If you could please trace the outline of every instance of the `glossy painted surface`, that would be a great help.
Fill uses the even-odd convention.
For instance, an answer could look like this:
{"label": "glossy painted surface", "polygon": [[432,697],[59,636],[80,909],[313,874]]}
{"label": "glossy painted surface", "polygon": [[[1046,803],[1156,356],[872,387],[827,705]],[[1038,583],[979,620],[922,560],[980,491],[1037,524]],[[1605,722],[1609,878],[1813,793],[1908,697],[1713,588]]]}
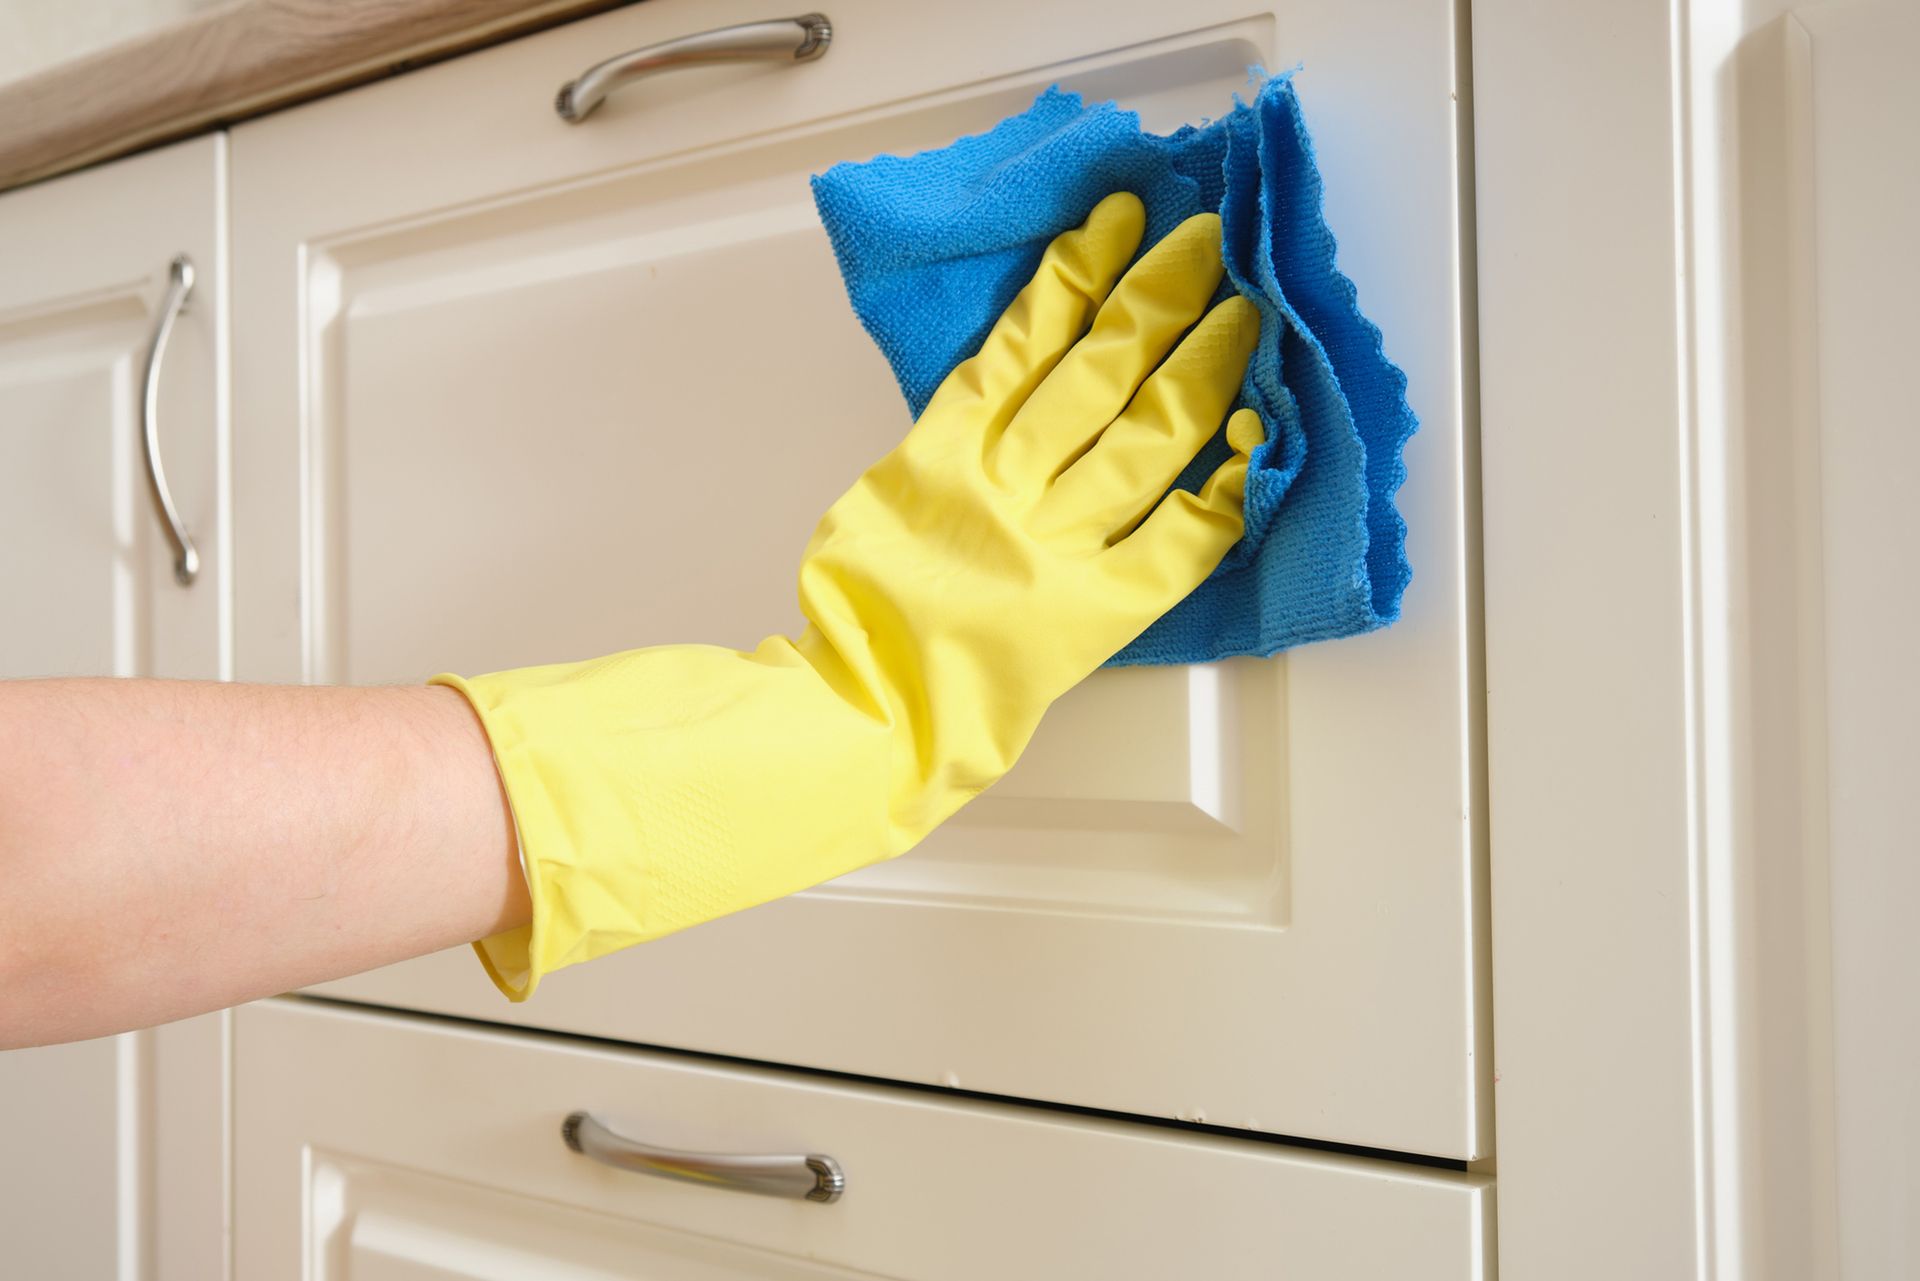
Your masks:
{"label": "glossy painted surface", "polygon": [[238,408],[239,675],[276,680],[415,680],[687,640],[744,646],[795,623],[793,568],[819,512],[908,425],[884,364],[848,312],[805,177],[837,160],[932,146],[989,125],[1053,82],[1126,101],[1162,130],[1222,110],[1252,64],[1298,62],[1344,266],[1409,376],[1422,423],[1401,495],[1417,577],[1393,630],[1260,662],[1102,673],[1061,702],[1014,773],[909,857],[557,977],[525,1008],[505,1005],[464,950],[326,987],[330,994],[786,1062],[1442,1155],[1486,1150],[1475,922],[1479,850],[1476,603],[1470,586],[1453,16],[1444,3],[1153,6],[935,9],[859,4],[837,10],[833,52],[802,67],[693,70],[630,87],[577,127],[552,118],[552,88],[609,52],[755,15],[746,7],[659,0],[239,127],[234,133]]}

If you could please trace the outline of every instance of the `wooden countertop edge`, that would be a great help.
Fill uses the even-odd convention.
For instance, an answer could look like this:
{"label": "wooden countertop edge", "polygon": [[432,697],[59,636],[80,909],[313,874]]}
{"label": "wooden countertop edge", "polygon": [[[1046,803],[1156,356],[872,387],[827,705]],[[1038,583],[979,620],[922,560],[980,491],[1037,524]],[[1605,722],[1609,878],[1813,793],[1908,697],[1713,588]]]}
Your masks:
{"label": "wooden countertop edge", "polygon": [[632,0],[309,0],[240,0],[230,6],[196,15],[137,39],[47,69],[0,87],[0,190],[5,190],[238,120],[583,15],[620,6]]}

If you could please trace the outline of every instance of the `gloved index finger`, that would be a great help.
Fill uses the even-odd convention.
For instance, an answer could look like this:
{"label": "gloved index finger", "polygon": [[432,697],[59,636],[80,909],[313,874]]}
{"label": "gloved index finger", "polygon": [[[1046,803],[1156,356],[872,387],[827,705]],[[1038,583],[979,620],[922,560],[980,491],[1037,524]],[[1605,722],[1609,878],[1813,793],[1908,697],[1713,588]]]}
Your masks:
{"label": "gloved index finger", "polygon": [[1038,492],[1060,474],[1125,408],[1143,382],[1207,308],[1224,274],[1218,214],[1204,213],[1188,219],[1145,253],[1120,281],[1097,314],[1088,333],[1029,397],[1003,436],[990,468],[1004,484]]}
{"label": "gloved index finger", "polygon": [[1137,196],[1122,191],[1107,196],[1094,207],[1083,224],[1056,237],[1047,248],[1034,275],[992,329],[978,352],[951,372],[920,417],[937,421],[959,414],[994,435],[1008,424],[1027,398],[1085,332],[1138,248],[1145,224],[1145,209]]}

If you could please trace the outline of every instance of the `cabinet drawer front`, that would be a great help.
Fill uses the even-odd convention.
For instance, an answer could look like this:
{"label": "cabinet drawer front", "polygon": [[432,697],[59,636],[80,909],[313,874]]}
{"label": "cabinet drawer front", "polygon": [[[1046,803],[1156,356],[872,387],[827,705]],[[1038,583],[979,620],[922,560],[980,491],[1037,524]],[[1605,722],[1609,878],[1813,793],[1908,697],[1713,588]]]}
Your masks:
{"label": "cabinet drawer front", "polygon": [[739,644],[796,627],[794,567],[818,514],[909,426],[889,373],[848,309],[805,179],[838,160],[931,147],[986,127],[1053,82],[1135,106],[1157,130],[1224,111],[1251,64],[1293,65],[1318,143],[1343,264],[1408,374],[1421,420],[1401,498],[1416,575],[1401,624],[1386,632],[1263,661],[1103,672],[1061,702],[1014,773],[911,855],[791,899],[551,978],[531,1005],[508,1008],[463,951],[328,987],[332,994],[638,1041],[1449,1156],[1477,1155],[1486,1135],[1476,1040],[1473,602],[1469,589],[1452,12],[1443,0],[1157,5],[839,5],[830,55],[806,66],[705,68],[629,86],[577,127],[553,118],[553,87],[614,51],[756,16],[746,5],[654,0],[241,127],[234,135],[238,374],[238,660],[243,678],[386,681],[576,658],[654,642]]}
{"label": "cabinet drawer front", "polygon": [[[236,1276],[311,1278],[534,1276],[1033,1279],[1206,1277],[1481,1278],[1492,1189],[1478,1178],[1208,1136],[705,1062],[283,1000],[246,1007],[235,1017]],[[611,1169],[567,1150],[560,1124],[575,1109],[591,1109],[621,1130],[658,1146],[712,1153],[826,1153],[842,1166],[846,1191],[832,1205],[760,1196]]]}

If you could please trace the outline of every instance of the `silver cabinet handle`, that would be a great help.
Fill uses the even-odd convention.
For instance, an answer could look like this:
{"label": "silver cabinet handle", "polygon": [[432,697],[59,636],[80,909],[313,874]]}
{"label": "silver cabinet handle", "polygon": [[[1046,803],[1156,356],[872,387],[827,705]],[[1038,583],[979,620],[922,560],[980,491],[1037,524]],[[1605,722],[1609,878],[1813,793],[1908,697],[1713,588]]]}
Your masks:
{"label": "silver cabinet handle", "polygon": [[836,1160],[822,1155],[736,1155],[693,1153],[652,1147],[618,1134],[589,1112],[575,1111],[563,1121],[562,1137],[570,1149],[612,1167],[668,1178],[758,1194],[829,1203],[838,1200],[845,1188],[844,1175]]}
{"label": "silver cabinet handle", "polygon": [[185,308],[195,280],[193,264],[184,253],[173,258],[170,264],[170,280],[145,357],[142,417],[145,461],[149,484],[175,551],[175,578],[183,587],[193,584],[201,564],[197,551],[181,519],[167,485],[160,449],[157,406],[160,369],[165,348],[176,318]]}
{"label": "silver cabinet handle", "polygon": [[560,118],[574,124],[584,119],[615,89],[653,73],[713,63],[747,61],[806,62],[823,56],[832,38],[831,24],[823,14],[811,13],[799,17],[742,24],[690,35],[625,53],[595,65],[559,88],[554,105]]}

